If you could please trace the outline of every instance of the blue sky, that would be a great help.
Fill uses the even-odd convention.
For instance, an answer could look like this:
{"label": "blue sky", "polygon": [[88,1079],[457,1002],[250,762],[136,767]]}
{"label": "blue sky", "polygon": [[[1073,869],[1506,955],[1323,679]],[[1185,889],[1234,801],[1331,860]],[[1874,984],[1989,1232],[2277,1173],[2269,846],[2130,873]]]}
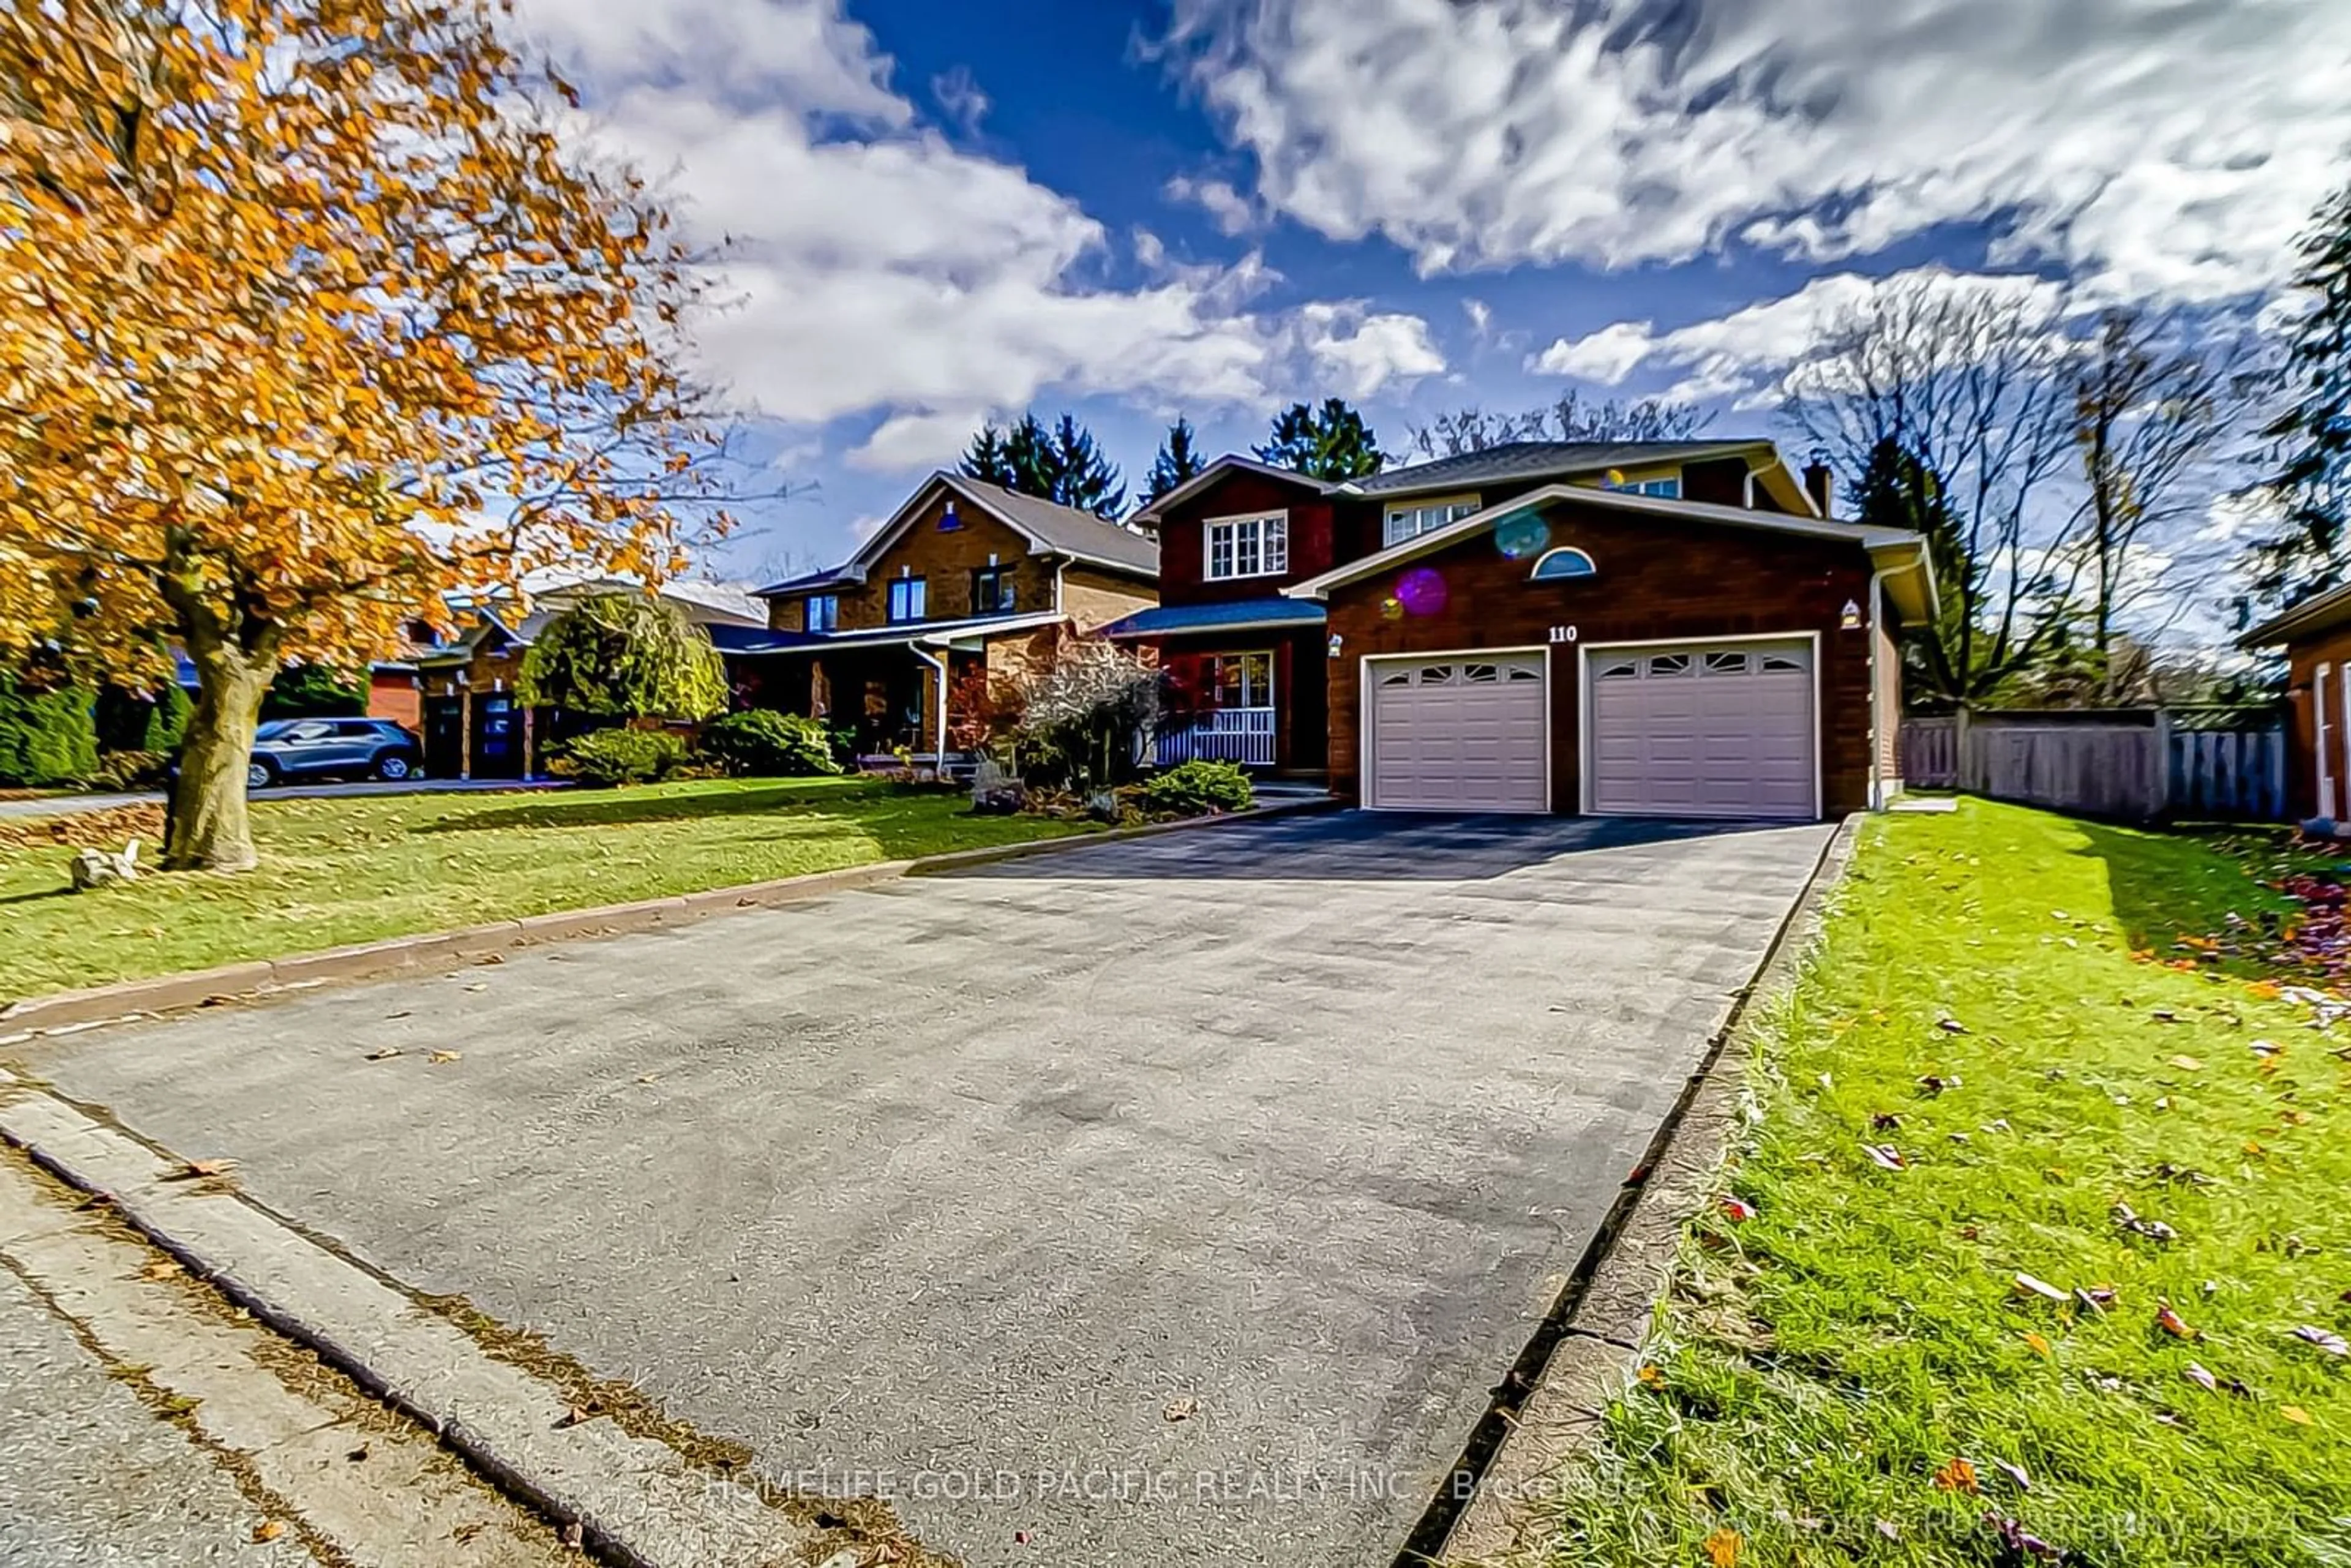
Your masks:
{"label": "blue sky", "polygon": [[698,331],[696,357],[743,410],[742,447],[799,494],[757,508],[708,569],[745,577],[834,560],[987,417],[1077,411],[1138,480],[1170,415],[1188,413],[1212,451],[1245,447],[1282,402],[1338,392],[1358,402],[1391,449],[1434,413],[1468,404],[1518,411],[1575,385],[1588,395],[1667,395],[1714,410],[1718,432],[1775,434],[1773,385],[1819,328],[1884,286],[2038,292],[2066,309],[2125,300],[2198,309],[2273,298],[2295,230],[2344,169],[2351,135],[2351,7],[2335,0],[520,0],[523,21],[582,79],[603,137],[669,184],[693,232],[725,241],[730,312]]}

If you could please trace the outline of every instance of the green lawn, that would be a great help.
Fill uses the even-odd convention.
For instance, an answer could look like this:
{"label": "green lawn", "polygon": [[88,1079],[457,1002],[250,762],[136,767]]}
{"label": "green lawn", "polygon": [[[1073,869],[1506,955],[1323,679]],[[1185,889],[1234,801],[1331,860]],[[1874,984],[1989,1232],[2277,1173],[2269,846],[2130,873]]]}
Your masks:
{"label": "green lawn", "polygon": [[[2351,1334],[2351,1119],[2344,1108],[2351,1022],[2323,1034],[2244,958],[2179,959],[2178,938],[2227,931],[2231,911],[2257,925],[2283,904],[2209,841],[2099,827],[2013,808],[1966,801],[1956,814],[1874,820],[1817,962],[1763,1031],[1762,1121],[1730,1178],[1757,1217],[1704,1216],[1686,1239],[1684,1271],[1646,1355],[1652,1365],[1607,1415],[1598,1451],[1569,1467],[1532,1562],[1565,1564],[1984,1564],[2054,1561],[2000,1534],[2011,1522],[2076,1564],[2351,1564],[2351,1364],[2294,1333]],[[2019,1274],[2105,1301],[2050,1302],[2017,1283]],[[2125,1229],[2116,1205],[2178,1233],[2168,1241]],[[1864,1148],[1891,1145],[1908,1168],[1882,1169]],[[2158,1322],[2166,1301],[2191,1340]]]}
{"label": "green lawn", "polygon": [[246,875],[154,875],[133,886],[79,895],[64,892],[69,850],[0,851],[0,999],[558,910],[655,897],[871,862],[1060,835],[1077,829],[1037,818],[970,816],[965,797],[852,779],[698,781],[601,792],[452,794],[259,801],[253,813],[264,866]]}

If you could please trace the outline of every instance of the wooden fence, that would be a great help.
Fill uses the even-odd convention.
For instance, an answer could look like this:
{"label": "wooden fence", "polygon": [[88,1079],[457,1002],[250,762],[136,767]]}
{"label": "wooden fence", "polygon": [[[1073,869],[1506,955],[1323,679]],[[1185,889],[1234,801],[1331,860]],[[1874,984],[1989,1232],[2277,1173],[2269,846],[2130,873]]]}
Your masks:
{"label": "wooden fence", "polygon": [[1970,711],[1953,717],[1905,719],[1902,734],[1903,779],[1907,786],[1952,789],[2077,813],[2128,821],[2239,819],[2273,821],[2285,817],[2285,730],[2274,711],[2198,709],[2043,710]]}

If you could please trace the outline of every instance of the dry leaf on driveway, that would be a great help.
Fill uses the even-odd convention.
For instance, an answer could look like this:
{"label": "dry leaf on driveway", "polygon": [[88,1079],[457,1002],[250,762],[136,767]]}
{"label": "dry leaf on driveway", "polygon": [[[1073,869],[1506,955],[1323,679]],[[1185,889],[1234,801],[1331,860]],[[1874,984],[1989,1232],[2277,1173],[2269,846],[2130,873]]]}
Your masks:
{"label": "dry leaf on driveway", "polygon": [[256,1526],[251,1534],[252,1541],[257,1543],[266,1543],[276,1540],[285,1534],[287,1527],[283,1521],[269,1519]]}
{"label": "dry leaf on driveway", "polygon": [[385,1061],[402,1056],[404,1052],[398,1047],[386,1047],[366,1054],[364,1060],[371,1062]]}
{"label": "dry leaf on driveway", "polygon": [[438,1065],[455,1062],[461,1060],[461,1053],[452,1050],[438,1050],[429,1052],[427,1059],[428,1065]]}
{"label": "dry leaf on driveway", "polygon": [[222,1176],[235,1168],[236,1161],[227,1158],[189,1160],[163,1177],[166,1181],[186,1181]]}

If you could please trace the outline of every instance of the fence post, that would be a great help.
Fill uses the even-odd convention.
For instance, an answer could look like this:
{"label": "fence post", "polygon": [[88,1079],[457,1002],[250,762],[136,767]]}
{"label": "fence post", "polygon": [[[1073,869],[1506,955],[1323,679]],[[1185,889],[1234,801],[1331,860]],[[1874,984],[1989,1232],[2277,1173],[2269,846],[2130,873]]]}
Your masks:
{"label": "fence post", "polygon": [[2171,803],[2173,783],[2172,749],[2172,721],[2169,709],[2158,706],[2155,713],[2155,765],[2148,821],[2160,821],[2167,816]]}
{"label": "fence post", "polygon": [[1955,707],[1953,735],[1955,786],[1959,792],[1979,792],[1970,764],[1970,709],[1963,700]]}

